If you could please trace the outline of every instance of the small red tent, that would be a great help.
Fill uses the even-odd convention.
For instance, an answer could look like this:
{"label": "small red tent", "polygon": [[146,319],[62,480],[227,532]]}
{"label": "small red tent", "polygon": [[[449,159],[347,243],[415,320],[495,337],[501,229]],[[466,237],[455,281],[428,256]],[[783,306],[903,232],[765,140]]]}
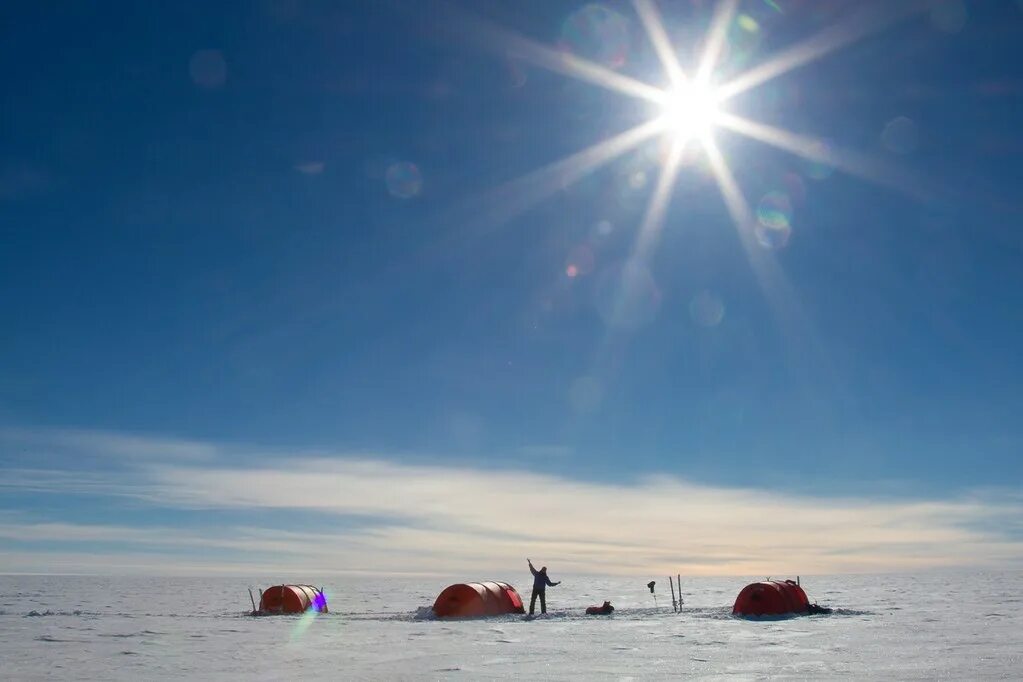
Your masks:
{"label": "small red tent", "polygon": [[733,615],[748,616],[772,616],[807,613],[810,607],[807,596],[800,586],[794,581],[790,580],[780,581],[771,580],[748,585],[738,594],[733,607]]}
{"label": "small red tent", "polygon": [[307,585],[278,585],[270,587],[263,591],[260,598],[259,611],[267,613],[301,613],[311,609],[324,613],[328,611],[325,597],[321,591],[315,587]]}
{"label": "small red tent", "polygon": [[525,612],[521,598],[515,589],[510,584],[504,582],[458,583],[447,587],[439,594],[432,609],[437,617],[481,617]]}

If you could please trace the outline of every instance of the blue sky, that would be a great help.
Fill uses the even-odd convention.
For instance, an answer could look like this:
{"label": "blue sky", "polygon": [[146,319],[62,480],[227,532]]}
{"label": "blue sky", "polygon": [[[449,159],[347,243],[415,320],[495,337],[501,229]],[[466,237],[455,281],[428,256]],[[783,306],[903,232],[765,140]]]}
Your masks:
{"label": "blue sky", "polygon": [[[527,554],[577,570],[637,572],[682,565],[690,572],[839,571],[1021,563],[1021,304],[1020,110],[1023,99],[1023,8],[1018,3],[680,2],[331,3],[270,0],[176,7],[124,4],[5,7],[0,52],[7,76],[0,161],[0,310],[6,323],[0,341],[0,571],[306,569],[300,557],[270,561],[248,548],[303,548],[316,569],[447,571],[499,568]],[[716,34],[722,39],[712,87],[745,83],[700,132],[683,135],[667,124],[592,168],[572,155],[660,118],[666,109],[640,95],[673,90],[650,26],[659,26],[689,79]],[[750,529],[766,539],[751,550]],[[779,519],[793,530],[772,536]]]}

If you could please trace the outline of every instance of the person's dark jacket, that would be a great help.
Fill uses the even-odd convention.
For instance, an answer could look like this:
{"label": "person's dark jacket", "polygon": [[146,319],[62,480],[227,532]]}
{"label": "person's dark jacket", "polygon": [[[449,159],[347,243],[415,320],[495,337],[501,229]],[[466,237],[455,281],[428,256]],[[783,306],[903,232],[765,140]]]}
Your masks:
{"label": "person's dark jacket", "polygon": [[534,577],[533,590],[537,592],[544,592],[547,585],[548,586],[553,586],[554,584],[546,572],[535,569],[531,564],[530,569]]}

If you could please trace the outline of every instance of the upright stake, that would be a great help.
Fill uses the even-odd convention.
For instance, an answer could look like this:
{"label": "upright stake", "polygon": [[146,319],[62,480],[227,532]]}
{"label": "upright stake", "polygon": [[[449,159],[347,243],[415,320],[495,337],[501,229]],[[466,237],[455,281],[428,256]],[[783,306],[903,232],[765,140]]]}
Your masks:
{"label": "upright stake", "polygon": [[257,611],[251,587],[248,590],[253,609],[253,613],[254,615]]}
{"label": "upright stake", "polygon": [[672,600],[673,612],[677,612],[677,606],[674,587],[673,578],[669,575],[669,584],[671,588]]}
{"label": "upright stake", "polygon": [[678,594],[679,612],[681,612],[681,607],[684,602],[682,597],[681,590],[681,577],[678,573],[677,580],[678,590]]}

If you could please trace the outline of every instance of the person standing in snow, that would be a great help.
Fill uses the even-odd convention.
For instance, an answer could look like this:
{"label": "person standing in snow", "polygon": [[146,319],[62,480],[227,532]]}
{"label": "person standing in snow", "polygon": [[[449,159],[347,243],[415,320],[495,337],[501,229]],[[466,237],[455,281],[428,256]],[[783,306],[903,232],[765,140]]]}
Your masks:
{"label": "person standing in snow", "polygon": [[546,614],[545,590],[547,586],[557,586],[560,582],[552,582],[547,574],[547,567],[545,566],[538,570],[532,565],[531,560],[527,558],[527,562],[534,579],[530,603],[529,615],[534,614],[537,597],[539,597],[541,606],[541,614]]}

